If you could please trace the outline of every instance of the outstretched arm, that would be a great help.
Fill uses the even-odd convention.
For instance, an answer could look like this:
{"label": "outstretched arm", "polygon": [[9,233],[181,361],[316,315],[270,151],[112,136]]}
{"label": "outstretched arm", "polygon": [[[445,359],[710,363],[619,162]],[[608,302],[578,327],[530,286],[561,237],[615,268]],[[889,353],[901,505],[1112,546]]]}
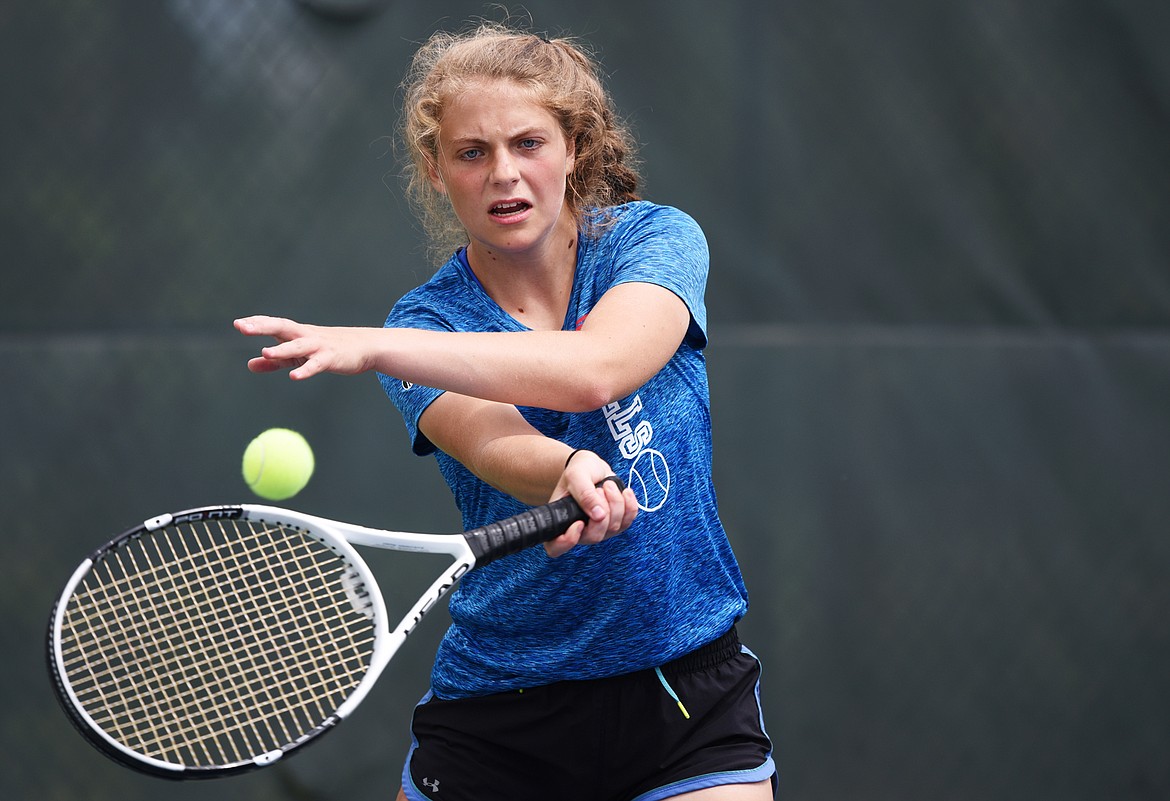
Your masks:
{"label": "outstretched arm", "polygon": [[408,381],[485,400],[571,412],[594,410],[637,389],[666,364],[682,342],[691,318],[684,302],[668,290],[652,284],[629,283],[613,287],[597,303],[579,332],[539,331],[505,333],[441,332],[411,329],[320,327],[280,318],[260,316],[238,319],[234,325],[246,336],[271,336],[278,341],[248,363],[254,373],[290,369],[290,378],[300,380],[325,372],[352,374],[373,370]]}

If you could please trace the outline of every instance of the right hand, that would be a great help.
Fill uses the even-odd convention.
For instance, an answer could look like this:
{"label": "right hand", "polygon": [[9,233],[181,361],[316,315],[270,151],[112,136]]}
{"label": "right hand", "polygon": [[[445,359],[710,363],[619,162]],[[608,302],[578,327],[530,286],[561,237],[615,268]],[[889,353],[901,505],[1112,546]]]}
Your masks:
{"label": "right hand", "polygon": [[635,519],[638,509],[636,497],[631,489],[619,490],[616,483],[604,479],[615,474],[607,463],[591,451],[579,451],[567,464],[549,501],[571,494],[588,516],[588,520],[575,522],[560,536],[544,544],[548,556],[555,558],[580,545],[589,545],[601,542],[626,530]]}

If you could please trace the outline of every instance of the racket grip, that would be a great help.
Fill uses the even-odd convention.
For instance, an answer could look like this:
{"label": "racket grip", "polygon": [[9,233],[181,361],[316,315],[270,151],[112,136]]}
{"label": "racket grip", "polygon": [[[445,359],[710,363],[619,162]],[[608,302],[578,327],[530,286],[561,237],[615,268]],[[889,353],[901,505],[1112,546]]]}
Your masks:
{"label": "racket grip", "polygon": [[[464,532],[464,536],[476,558],[476,567],[532,546],[546,542],[560,535],[574,522],[586,520],[587,516],[572,496],[568,495],[550,503],[529,509],[511,517]],[[602,483],[613,481],[621,491],[625,489],[625,483],[615,476],[609,476]]]}

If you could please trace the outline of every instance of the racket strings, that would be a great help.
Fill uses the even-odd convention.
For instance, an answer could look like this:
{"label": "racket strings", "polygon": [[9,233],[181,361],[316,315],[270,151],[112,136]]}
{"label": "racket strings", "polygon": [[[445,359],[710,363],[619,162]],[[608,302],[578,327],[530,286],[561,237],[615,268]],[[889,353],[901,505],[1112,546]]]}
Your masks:
{"label": "racket strings", "polygon": [[[281,666],[260,664],[255,660],[242,658],[235,664],[246,680],[267,667],[270,671],[268,678],[276,683],[258,688],[250,682],[239,685],[226,684],[222,681],[224,664],[219,656],[221,648],[228,648],[238,655],[245,654],[242,645],[253,643],[271,647],[288,645],[279,629],[257,627],[256,622],[264,620],[255,598],[241,594],[229,583],[213,589],[227,592],[234,606],[245,613],[256,612],[256,617],[235,618],[235,631],[224,626],[222,621],[207,616],[205,604],[193,607],[201,616],[192,622],[203,630],[204,638],[201,642],[213,646],[189,649],[194,664],[212,668],[199,671],[199,678],[205,681],[203,696],[187,696],[200,704],[194,706],[160,703],[156,711],[156,718],[167,719],[163,714],[170,711],[170,719],[190,722],[187,727],[169,731],[170,744],[173,748],[186,741],[193,747],[205,745],[201,740],[190,738],[206,721],[200,709],[208,697],[217,697],[236,713],[236,726],[220,725],[219,730],[239,733],[246,742],[247,751],[233,750],[229,756],[236,760],[256,751],[261,744],[248,737],[251,723],[260,722],[269,736],[268,742],[281,742],[269,719],[255,716],[250,720],[244,716],[249,709],[268,711],[271,707],[264,697],[266,691],[293,678]],[[223,763],[225,754],[211,755],[202,748],[206,761]],[[291,736],[287,728],[281,725],[286,740]],[[238,569],[248,569],[249,564],[231,565]],[[230,747],[235,742],[227,737],[223,742]],[[323,717],[326,713],[318,707],[317,714]],[[253,689],[251,696],[240,691]],[[169,696],[174,700],[183,700],[181,696]],[[169,695],[164,693],[159,696],[165,700]]]}
{"label": "racket strings", "polygon": [[[148,709],[155,720],[169,721],[176,712],[183,713],[175,695],[177,687],[175,677],[183,674],[161,672],[175,659],[175,650],[169,637],[169,626],[164,615],[155,615],[156,631],[144,630],[137,624],[135,615],[143,614],[142,605],[133,603],[136,596],[118,598],[108,591],[101,599],[107,607],[116,608],[120,601],[126,611],[134,613],[121,619],[124,626],[118,631],[110,633],[126,636],[126,642],[131,643],[139,650],[131,653],[134,663],[153,684],[140,684],[143,693],[135,699],[137,704],[144,709]],[[189,599],[190,624],[200,625],[195,619],[199,614],[201,600],[192,595]],[[106,713],[103,719],[99,714],[99,722],[111,728],[111,713],[126,711],[107,707],[98,711]],[[133,565],[129,568],[119,563],[122,575],[134,575],[143,572]],[[191,658],[198,660],[199,655],[192,646],[187,646]],[[213,626],[204,631],[204,636],[211,637],[217,636]],[[165,596],[158,596],[166,609],[172,608]],[[140,651],[153,647],[153,659],[148,656]],[[197,677],[206,681],[208,671],[200,670]],[[187,714],[184,720],[197,722],[195,715]],[[123,555],[119,554],[113,558],[120,563]],[[178,617],[171,611],[171,623]],[[126,652],[124,648],[118,655],[125,658]],[[149,616],[153,611],[147,607],[145,614]],[[127,731],[120,731],[125,740]],[[160,635],[150,639],[151,634]],[[204,615],[203,626],[207,625]],[[109,641],[114,642],[113,635]]]}
{"label": "racket strings", "polygon": [[[294,621],[300,631],[313,642],[306,655],[320,654],[325,644],[311,636],[329,622],[321,617],[321,608],[307,606],[301,595],[291,598],[261,598],[264,603],[287,603],[287,620],[270,619],[265,626],[261,608],[254,597],[240,593],[238,587],[230,586],[226,589],[239,609],[258,614],[236,622],[236,632],[223,631],[223,645],[242,657],[238,664],[246,675],[257,675],[267,669],[267,683],[260,685],[249,683],[243,688],[253,690],[251,694],[239,693],[240,688],[218,684],[213,687],[237,713],[238,723],[235,729],[247,734],[249,725],[257,721],[265,728],[269,743],[288,743],[297,735],[285,726],[282,717],[270,715],[274,709],[286,709],[294,713],[309,712],[309,717],[300,718],[300,733],[325,719],[332,712],[320,703],[320,691],[336,682],[337,666],[315,658],[313,666],[321,680],[314,685],[305,683],[313,674],[293,674],[288,664],[272,664],[242,656],[241,644],[255,644],[265,646],[256,652],[260,655],[292,645],[284,628],[289,620]],[[204,649],[201,655],[209,662],[218,659],[218,649]],[[311,571],[302,570],[297,580],[304,582],[315,576]],[[200,623],[210,629],[219,621],[202,619]],[[341,571],[335,569],[326,574],[317,572],[316,577],[335,575]],[[248,717],[249,710],[258,710],[261,714]],[[274,723],[282,729],[279,734],[271,728]],[[318,563],[308,562],[308,567],[319,567]],[[255,746],[250,746],[248,753],[256,753]],[[282,695],[275,692],[283,688],[286,692]],[[291,687],[296,695],[288,692]]]}
{"label": "racket strings", "polygon": [[366,673],[376,629],[367,614],[355,607],[348,562],[319,540],[294,530],[257,522],[219,521],[170,527],[139,538],[98,563],[68,603],[61,637],[68,679],[83,707],[99,726],[133,750],[169,762],[188,765],[230,765],[293,743],[324,722]]}
{"label": "racket strings", "polygon": [[[257,633],[253,633],[253,637],[255,634]],[[165,696],[165,693],[164,694]]]}
{"label": "racket strings", "polygon": [[[274,639],[274,634],[268,633],[262,629],[257,629],[253,626],[250,630],[245,630],[241,631],[241,636],[248,638],[256,638],[257,641],[268,641],[270,644]],[[238,697],[240,693],[234,693],[230,686],[220,686],[215,689],[213,685],[212,692],[217,690],[223,694],[223,702],[231,704],[235,706],[244,699]],[[273,685],[264,685],[259,695],[251,698],[252,702],[258,704],[263,704],[265,699],[262,697]],[[239,593],[235,593],[236,597],[236,602],[243,608],[247,609],[248,606],[254,606],[254,603],[249,603],[249,599],[242,598]],[[287,676],[282,677],[279,671],[274,671],[273,677],[278,682],[282,678],[288,679]],[[237,649],[240,647],[239,643],[233,643],[229,646]],[[197,624],[201,624],[206,627],[209,621],[201,621]],[[250,665],[242,663],[241,667],[247,670]],[[208,651],[214,657],[216,651]],[[276,642],[277,645],[282,645],[287,643]],[[280,633],[277,632],[276,637],[280,637]],[[261,665],[256,669],[263,669]],[[254,745],[249,747],[254,750]],[[180,736],[186,735],[180,732]],[[246,624],[251,622],[246,620]],[[275,731],[273,735],[275,738]]]}

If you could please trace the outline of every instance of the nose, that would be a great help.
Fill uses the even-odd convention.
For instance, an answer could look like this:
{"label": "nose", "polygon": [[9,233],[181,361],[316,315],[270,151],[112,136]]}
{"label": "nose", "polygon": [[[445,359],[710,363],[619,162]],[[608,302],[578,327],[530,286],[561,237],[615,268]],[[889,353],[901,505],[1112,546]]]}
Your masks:
{"label": "nose", "polygon": [[504,185],[516,183],[519,179],[519,171],[517,163],[510,153],[504,152],[496,155],[493,160],[490,178],[495,185]]}

